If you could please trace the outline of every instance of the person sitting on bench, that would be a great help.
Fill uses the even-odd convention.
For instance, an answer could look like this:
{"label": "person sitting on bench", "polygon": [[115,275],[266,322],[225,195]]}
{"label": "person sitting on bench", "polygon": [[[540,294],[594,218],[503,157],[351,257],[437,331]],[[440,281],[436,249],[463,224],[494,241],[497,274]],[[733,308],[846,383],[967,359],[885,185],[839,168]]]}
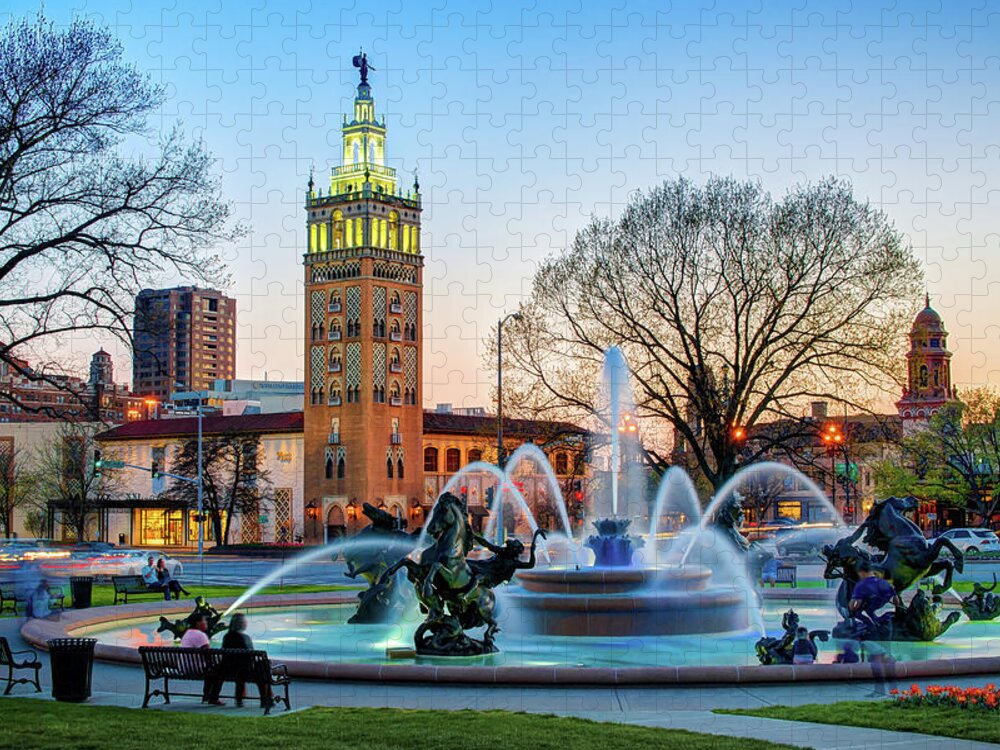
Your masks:
{"label": "person sitting on bench", "polygon": [[154,557],[150,555],[147,561],[148,564],[142,568],[141,574],[143,581],[148,589],[152,591],[163,591],[165,601],[170,599],[170,588],[164,586],[159,579],[157,567],[154,563]]}

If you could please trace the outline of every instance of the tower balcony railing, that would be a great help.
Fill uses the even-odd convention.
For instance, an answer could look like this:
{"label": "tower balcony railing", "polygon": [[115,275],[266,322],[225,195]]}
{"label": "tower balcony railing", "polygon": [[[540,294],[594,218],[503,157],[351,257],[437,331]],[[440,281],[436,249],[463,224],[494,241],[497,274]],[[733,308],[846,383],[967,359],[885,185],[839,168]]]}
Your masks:
{"label": "tower balcony railing", "polygon": [[391,179],[396,178],[396,172],[395,168],[385,166],[366,162],[356,162],[358,163],[338,166],[331,169],[331,177],[340,177],[357,175],[363,177],[366,170],[371,175]]}
{"label": "tower balcony railing", "polygon": [[396,407],[402,406],[402,398],[399,396],[389,396],[389,405]]}
{"label": "tower balcony railing", "polygon": [[389,312],[395,314],[400,314],[403,312],[403,308],[402,303],[398,302],[389,302]]}
{"label": "tower balcony railing", "polygon": [[342,368],[342,363],[338,361],[336,362],[330,362],[328,365],[328,373],[337,373],[341,372]]}
{"label": "tower balcony railing", "polygon": [[330,396],[327,401],[328,406],[341,406],[341,396]]}
{"label": "tower balcony railing", "polygon": [[402,440],[402,436],[399,432],[395,432],[390,434],[390,438],[391,444],[396,445],[401,445],[403,441]]}
{"label": "tower balcony railing", "polygon": [[340,341],[342,337],[342,332],[339,330],[332,330],[328,332],[327,339],[330,341]]}
{"label": "tower balcony railing", "polygon": [[340,444],[340,432],[332,432],[328,434],[328,444]]}
{"label": "tower balcony railing", "polygon": [[328,313],[338,313],[342,311],[342,303],[339,301],[335,302],[330,302],[328,305]]}
{"label": "tower balcony railing", "polygon": [[400,342],[403,340],[402,331],[390,331],[389,336],[390,340],[396,342]]}
{"label": "tower balcony railing", "polygon": [[401,373],[403,369],[402,362],[389,362],[389,371],[392,373]]}

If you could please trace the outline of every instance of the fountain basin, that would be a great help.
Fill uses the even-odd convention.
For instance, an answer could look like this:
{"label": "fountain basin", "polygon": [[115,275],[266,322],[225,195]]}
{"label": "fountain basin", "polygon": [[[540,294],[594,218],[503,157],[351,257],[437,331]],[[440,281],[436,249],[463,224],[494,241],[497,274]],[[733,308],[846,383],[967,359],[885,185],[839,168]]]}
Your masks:
{"label": "fountain basin", "polygon": [[693,591],[704,590],[712,573],[707,567],[690,565],[682,569],[624,568],[604,569],[598,568],[578,569],[535,569],[519,571],[516,580],[524,590],[541,593],[570,594],[612,594],[628,592],[654,585],[658,590]]}
{"label": "fountain basin", "polygon": [[741,631],[750,626],[750,610],[757,605],[753,598],[731,589],[713,589],[708,587],[711,571],[705,566],[692,565],[684,568],[545,570],[538,569],[519,572],[517,580],[521,586],[502,593],[502,602],[513,611],[507,619],[514,631],[544,635],[592,637],[681,635]]}

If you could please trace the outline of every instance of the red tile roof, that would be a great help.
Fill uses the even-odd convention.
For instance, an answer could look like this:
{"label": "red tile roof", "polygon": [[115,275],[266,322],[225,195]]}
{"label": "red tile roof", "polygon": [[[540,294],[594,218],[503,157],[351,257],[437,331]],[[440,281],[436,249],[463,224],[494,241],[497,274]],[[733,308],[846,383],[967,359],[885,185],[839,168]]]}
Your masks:
{"label": "red tile roof", "polygon": [[[423,434],[449,434],[496,435],[497,421],[495,416],[474,416],[439,413],[425,410],[423,417]],[[586,435],[588,431],[570,423],[538,420],[508,419],[504,418],[504,434],[512,438],[537,438],[550,439],[561,436],[578,435]]]}
{"label": "red tile roof", "polygon": [[[228,416],[210,415],[203,417],[202,431],[204,435],[212,435],[238,433],[272,433],[303,432],[303,411]],[[97,435],[96,439],[106,441],[172,437],[186,437],[198,434],[198,417],[183,417],[131,422]]]}

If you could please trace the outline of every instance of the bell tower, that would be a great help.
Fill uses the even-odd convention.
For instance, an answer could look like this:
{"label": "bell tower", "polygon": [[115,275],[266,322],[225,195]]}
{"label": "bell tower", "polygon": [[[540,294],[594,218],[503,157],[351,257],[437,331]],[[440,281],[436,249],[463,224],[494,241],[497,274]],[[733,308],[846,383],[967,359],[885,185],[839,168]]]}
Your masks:
{"label": "bell tower", "polygon": [[907,385],[897,406],[899,414],[903,420],[904,432],[911,433],[927,423],[930,418],[941,406],[957,397],[952,383],[950,364],[952,354],[947,348],[947,332],[940,316],[930,305],[929,294],[925,298],[925,307],[915,318],[909,335],[910,349],[907,355]]}
{"label": "bell tower", "polygon": [[405,519],[411,501],[422,496],[422,346],[421,303],[423,258],[420,254],[421,199],[418,181],[405,193],[398,188],[395,169],[386,166],[386,128],[384,118],[379,121],[367,76],[370,68],[363,53],[353,59],[361,74],[351,117],[345,116],[342,128],[342,164],[332,169],[327,193],[310,178],[306,198],[308,247],[304,259],[306,304],[305,349],[307,353],[304,416],[304,459],[305,539],[315,542],[357,530],[367,522],[360,508],[365,501]]}

